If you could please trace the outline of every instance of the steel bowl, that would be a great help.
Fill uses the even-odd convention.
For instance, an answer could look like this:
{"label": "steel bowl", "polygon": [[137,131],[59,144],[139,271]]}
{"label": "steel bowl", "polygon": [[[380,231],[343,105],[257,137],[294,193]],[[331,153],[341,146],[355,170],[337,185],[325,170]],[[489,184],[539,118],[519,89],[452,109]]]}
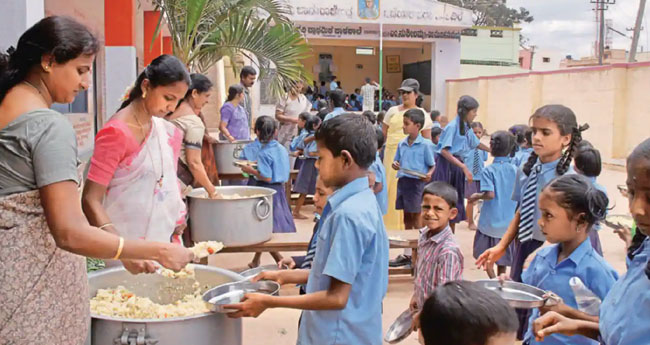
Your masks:
{"label": "steel bowl", "polygon": [[400,314],[387,331],[384,337],[384,341],[388,342],[390,344],[394,344],[399,342],[405,339],[411,334],[413,330],[412,326],[413,322],[414,314],[410,309],[408,309]]}

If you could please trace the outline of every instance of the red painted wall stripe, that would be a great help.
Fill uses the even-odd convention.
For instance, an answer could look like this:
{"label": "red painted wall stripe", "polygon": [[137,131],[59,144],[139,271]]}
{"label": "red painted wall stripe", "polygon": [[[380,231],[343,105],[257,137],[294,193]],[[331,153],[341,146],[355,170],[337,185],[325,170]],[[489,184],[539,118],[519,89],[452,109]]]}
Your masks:
{"label": "red painted wall stripe", "polygon": [[105,35],[105,46],[135,46],[135,9],[134,0],[105,0],[104,5]]}
{"label": "red painted wall stripe", "polygon": [[152,44],[152,39],[154,35],[158,22],[160,15],[160,11],[144,11],[144,58],[144,64],[145,66],[150,64],[152,60],[159,56],[163,54],[162,45],[162,41],[163,37],[162,34],[159,34]]}

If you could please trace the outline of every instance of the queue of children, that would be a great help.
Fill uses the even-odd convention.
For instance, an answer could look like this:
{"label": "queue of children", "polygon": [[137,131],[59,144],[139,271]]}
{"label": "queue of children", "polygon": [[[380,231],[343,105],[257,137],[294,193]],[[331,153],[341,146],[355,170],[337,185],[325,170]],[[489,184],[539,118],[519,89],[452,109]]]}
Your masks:
{"label": "queue of children", "polygon": [[[388,258],[386,233],[381,218],[389,206],[404,210],[404,224],[420,231],[414,291],[409,308],[415,313],[423,344],[440,344],[441,339],[458,337],[457,344],[512,344],[517,334],[527,344],[596,344],[584,336],[572,337],[547,334],[544,341],[532,330],[537,318],[548,312],[567,313],[572,316],[589,317],[576,310],[579,304],[568,282],[577,277],[602,301],[615,285],[619,276],[603,258],[596,230],[606,214],[608,203],[606,192],[595,180],[602,170],[599,151],[582,141],[581,133],[589,126],[579,126],[575,115],[569,108],[559,105],[548,105],[540,108],[530,118],[530,126],[514,126],[508,130],[494,131],[487,146],[479,141],[485,130],[475,119],[479,102],[466,95],[458,102],[458,116],[446,126],[432,126],[430,140],[421,136],[425,114],[417,108],[407,110],[403,116],[403,132],[407,135],[398,145],[391,167],[398,171],[397,199],[394,205],[388,205],[386,173],[380,155],[385,139],[384,133],[375,126],[375,114],[342,114],[322,124],[312,114],[301,115],[301,132],[290,148],[298,154],[316,157],[304,175],[309,177],[305,194],[313,194],[318,216],[306,256],[275,260],[296,270],[263,273],[254,279],[271,279],[283,284],[301,284],[301,296],[274,297],[249,294],[243,303],[231,306],[239,311],[230,317],[257,316],[267,308],[284,307],[303,309],[298,344],[312,344],[335,338],[337,343],[381,344],[381,301],[386,292]],[[469,206],[483,200],[474,241],[473,256],[491,278],[503,277],[510,266],[509,278],[555,293],[563,302],[559,306],[517,315],[503,300],[463,279],[463,254],[455,240],[453,224],[463,220],[464,198]],[[440,317],[452,314],[448,307],[454,303],[447,296],[462,296],[457,312],[478,303],[475,321],[481,323],[474,335],[446,332],[442,325],[453,323]],[[525,272],[522,263],[546,241],[554,244],[539,251]],[[264,139],[249,145],[243,152],[259,151]],[[440,113],[431,113],[431,121],[439,123]],[[496,313],[481,312],[490,304]],[[487,151],[494,159],[485,167]],[[313,143],[315,148],[309,155],[306,148]],[[340,327],[329,324],[331,320],[339,320]],[[250,171],[257,179],[263,175]],[[288,207],[282,212],[290,216]]]}

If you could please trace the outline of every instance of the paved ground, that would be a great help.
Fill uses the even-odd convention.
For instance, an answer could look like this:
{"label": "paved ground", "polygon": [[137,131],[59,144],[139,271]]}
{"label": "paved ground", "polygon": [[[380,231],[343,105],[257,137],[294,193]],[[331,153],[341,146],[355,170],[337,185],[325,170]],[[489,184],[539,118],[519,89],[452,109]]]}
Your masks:
{"label": "paved ground", "polygon": [[[285,309],[268,310],[256,319],[244,319],[244,345],[269,344],[283,345],[288,344],[295,344],[297,337],[297,328],[300,311]],[[384,301],[383,327],[385,331],[398,315],[407,308],[413,289],[412,279],[408,276],[391,276],[387,295]],[[616,185],[625,183],[625,172],[619,168],[609,168],[604,170],[598,181],[608,189],[610,200],[610,207],[615,207],[609,214],[616,214],[627,213],[627,200],[623,198],[617,190]],[[613,267],[621,273],[625,272],[625,250],[623,242],[607,227],[602,228],[600,235],[605,257]],[[465,265],[464,278],[468,280],[486,279],[485,273],[475,268],[472,252],[472,244],[474,232],[468,230],[465,222],[457,227],[457,239],[460,243],[465,257]],[[253,254],[221,254],[210,259],[210,264],[234,270],[243,270]],[[303,232],[311,232],[314,224],[309,221],[297,221],[298,231]],[[411,345],[418,344],[417,337],[412,335],[400,344]],[[297,289],[290,287],[286,287],[281,290],[282,295],[297,294]],[[262,264],[271,264],[274,260],[266,253],[262,258]],[[391,250],[390,256],[393,257],[401,252],[401,250]],[[313,212],[313,208],[307,207],[302,211],[306,214]]]}

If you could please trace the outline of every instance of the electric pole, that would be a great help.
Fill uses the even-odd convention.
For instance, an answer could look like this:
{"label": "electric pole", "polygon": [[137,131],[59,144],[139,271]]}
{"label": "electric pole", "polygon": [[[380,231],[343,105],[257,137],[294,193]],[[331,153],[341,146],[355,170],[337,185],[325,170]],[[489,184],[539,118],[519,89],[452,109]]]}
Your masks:
{"label": "electric pole", "polygon": [[638,11],[635,25],[629,57],[629,62],[636,62],[636,55],[638,44],[640,33],[643,17],[646,4],[646,0],[640,0],[639,7]]}
{"label": "electric pole", "polygon": [[591,3],[596,5],[596,10],[599,14],[599,27],[598,50],[598,55],[599,65],[603,65],[604,52],[605,26],[605,12],[609,7],[609,5],[615,4],[616,0],[591,0]]}

